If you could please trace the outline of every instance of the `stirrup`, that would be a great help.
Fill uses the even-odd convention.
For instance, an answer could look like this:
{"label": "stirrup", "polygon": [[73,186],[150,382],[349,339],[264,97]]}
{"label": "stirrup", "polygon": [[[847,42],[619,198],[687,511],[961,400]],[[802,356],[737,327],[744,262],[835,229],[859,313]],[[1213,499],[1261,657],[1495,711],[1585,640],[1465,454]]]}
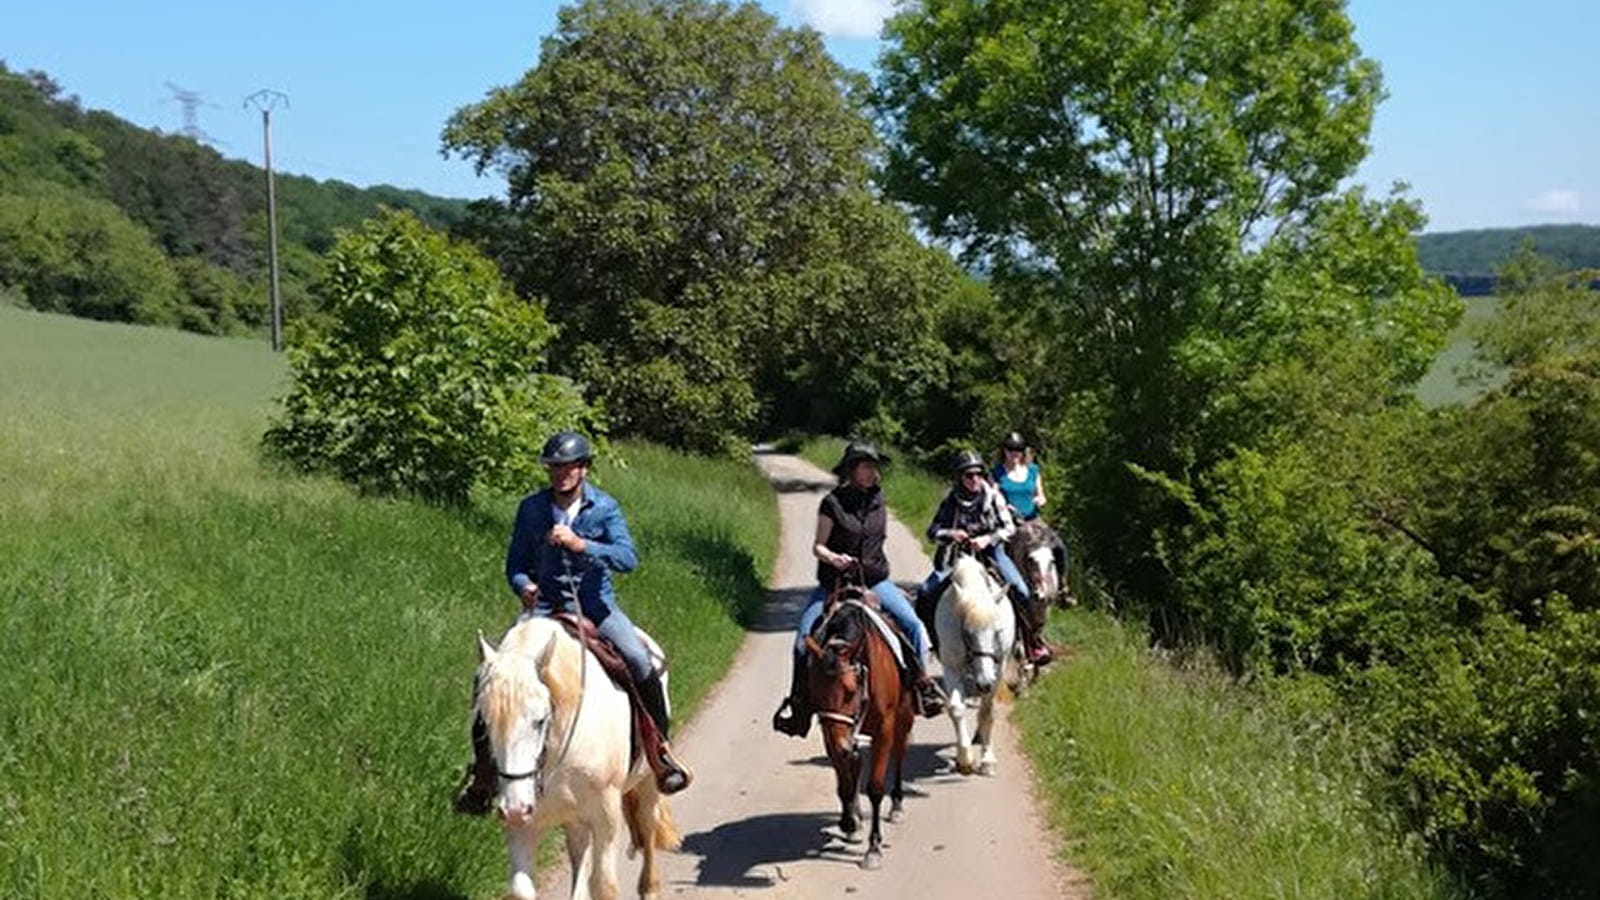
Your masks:
{"label": "stirrup", "polygon": [[809,732],[812,718],[809,714],[801,715],[790,697],[786,697],[772,717],[772,726],[774,730],[790,736],[804,738]]}
{"label": "stirrup", "polygon": [[916,703],[917,710],[923,716],[929,718],[937,717],[945,711],[946,699],[940,686],[932,679],[926,677],[916,683],[913,693]]}
{"label": "stirrup", "polygon": [[692,772],[676,761],[667,745],[663,743],[660,748],[658,760],[662,769],[656,780],[658,791],[665,796],[677,793],[688,787],[693,779]]}

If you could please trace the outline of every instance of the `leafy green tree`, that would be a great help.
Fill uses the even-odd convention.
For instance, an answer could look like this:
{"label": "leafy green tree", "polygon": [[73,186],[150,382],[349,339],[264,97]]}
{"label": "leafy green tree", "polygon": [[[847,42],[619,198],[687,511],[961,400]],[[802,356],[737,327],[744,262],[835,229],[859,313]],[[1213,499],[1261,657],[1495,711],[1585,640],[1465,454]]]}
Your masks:
{"label": "leafy green tree", "polygon": [[[1354,336],[1367,353],[1383,356],[1381,334],[1397,322],[1422,341],[1407,352],[1397,334],[1388,351],[1426,357],[1456,314],[1437,290],[1420,284],[1410,243],[1394,241],[1391,225],[1420,222],[1404,209],[1334,192],[1359,163],[1380,87],[1377,66],[1360,55],[1341,2],[1102,0],[1070,5],[1042,0],[925,0],[889,21],[877,100],[889,138],[884,180],[890,193],[910,204],[931,234],[954,242],[992,273],[996,288],[1049,346],[1032,378],[1060,390],[1037,430],[1066,462],[1056,483],[1066,488],[1091,556],[1112,580],[1157,605],[1169,598],[1171,553],[1159,544],[1188,521],[1201,474],[1244,448],[1308,427],[1297,405],[1282,403],[1265,387],[1292,374],[1291,348],[1311,346],[1325,335]],[[1346,394],[1388,399],[1416,367],[1415,358],[1394,358],[1373,373],[1353,362],[1343,368],[1364,378]],[[1353,268],[1318,255],[1342,234],[1362,237]],[[1331,390],[1331,380],[1304,368],[1305,391]]]}
{"label": "leafy green tree", "polygon": [[[874,413],[863,386],[919,356],[907,348],[926,332],[917,322],[939,285],[900,218],[870,199],[869,158],[876,141],[858,97],[861,80],[829,59],[816,32],[783,28],[758,6],[687,0],[588,0],[564,9],[535,66],[517,83],[455,113],[443,135],[447,148],[505,176],[511,188],[504,203],[477,205],[471,227],[525,292],[546,294],[551,315],[578,347],[555,362],[598,392],[619,428],[705,451],[727,449],[762,424],[821,418],[844,427],[851,417]],[[838,360],[850,362],[841,386]],[[798,393],[821,388],[817,402]]]}
{"label": "leafy green tree", "polygon": [[476,486],[517,489],[534,478],[540,441],[559,427],[598,428],[596,418],[564,381],[543,373],[544,355],[554,335],[539,306],[521,301],[504,284],[493,263],[469,246],[452,242],[406,213],[387,212],[341,240],[330,253],[326,277],[318,288],[328,321],[291,350],[292,385],[265,440],[271,448],[304,470],[328,470],[368,491],[412,493],[438,503],[463,504]]}
{"label": "leafy green tree", "polygon": [[176,324],[181,295],[177,275],[149,235],[113,205],[57,183],[34,181],[12,186],[0,193],[0,285],[8,286],[32,308],[104,320],[161,325]]}

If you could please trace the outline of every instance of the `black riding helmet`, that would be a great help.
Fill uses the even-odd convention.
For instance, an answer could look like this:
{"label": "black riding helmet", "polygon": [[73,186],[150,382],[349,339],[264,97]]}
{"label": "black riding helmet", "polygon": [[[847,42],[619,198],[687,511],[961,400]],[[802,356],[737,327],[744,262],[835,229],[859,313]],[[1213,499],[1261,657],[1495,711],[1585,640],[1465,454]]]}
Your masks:
{"label": "black riding helmet", "polygon": [[1018,431],[1011,431],[1005,435],[1000,444],[1001,448],[1005,450],[1013,450],[1022,451],[1027,449],[1028,443]]}
{"label": "black riding helmet", "polygon": [[957,480],[966,471],[972,469],[984,470],[985,463],[982,457],[974,451],[964,450],[956,455],[952,468],[952,474]]}
{"label": "black riding helmet", "polygon": [[835,474],[844,477],[858,461],[867,460],[874,462],[881,466],[887,466],[890,462],[890,457],[880,452],[873,443],[866,441],[851,441],[846,447],[840,460],[833,469]]}
{"label": "black riding helmet", "polygon": [[590,444],[584,436],[574,431],[564,430],[554,434],[546,441],[540,456],[540,463],[546,466],[561,465],[592,460],[593,454]]}

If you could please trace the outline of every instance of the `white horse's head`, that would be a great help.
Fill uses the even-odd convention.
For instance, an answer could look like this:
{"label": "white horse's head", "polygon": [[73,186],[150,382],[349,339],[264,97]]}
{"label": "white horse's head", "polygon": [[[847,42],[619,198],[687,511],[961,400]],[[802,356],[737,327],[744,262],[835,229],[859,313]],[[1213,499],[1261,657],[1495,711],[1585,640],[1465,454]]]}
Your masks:
{"label": "white horse's head", "polygon": [[979,561],[969,555],[956,558],[946,596],[949,610],[960,632],[963,678],[967,680],[976,694],[983,695],[993,692],[1000,679],[1002,664],[1009,649],[1014,627],[1002,585],[990,576]]}
{"label": "white horse's head", "polygon": [[483,718],[500,779],[497,809],[507,825],[520,826],[531,818],[542,784],[545,757],[551,731],[551,722],[568,686],[552,682],[551,660],[560,628],[548,619],[526,619],[508,633],[497,651],[479,636],[480,666],[476,713]]}

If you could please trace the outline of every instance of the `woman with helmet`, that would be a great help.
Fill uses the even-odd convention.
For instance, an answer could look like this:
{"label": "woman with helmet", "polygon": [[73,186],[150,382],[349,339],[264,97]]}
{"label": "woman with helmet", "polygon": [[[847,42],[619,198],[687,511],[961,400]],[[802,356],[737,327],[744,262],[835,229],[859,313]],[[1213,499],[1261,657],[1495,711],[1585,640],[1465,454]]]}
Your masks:
{"label": "woman with helmet", "polygon": [[[618,605],[610,574],[633,571],[638,557],[617,500],[586,481],[594,454],[587,439],[574,431],[559,431],[548,439],[539,458],[549,477],[549,486],[525,497],[518,508],[505,562],[506,579],[527,613],[545,616],[578,609],[625,662],[641,702],[661,736],[656,769],[658,788],[667,795],[686,788],[692,776],[672,755],[666,741],[670,725],[664,688],[649,653],[632,623]],[[473,721],[474,761],[466,784],[456,799],[456,810],[477,816],[487,812],[498,780],[482,721]]]}
{"label": "woman with helmet", "polygon": [[926,671],[930,641],[910,602],[889,577],[889,564],[884,550],[888,514],[879,483],[882,468],[890,459],[867,441],[850,442],[834,470],[841,483],[821,499],[812,553],[818,559],[818,585],[798,619],[790,693],[773,716],[773,729],[800,738],[808,733],[812,715],[806,689],[806,661],[804,641],[823,613],[824,601],[843,583],[859,582],[877,597],[881,609],[891,617],[913,646],[911,664],[917,698],[925,715],[932,716],[942,711],[943,700],[939,688]]}
{"label": "woman with helmet", "polygon": [[[1029,458],[1029,445],[1019,432],[1013,430],[1005,436],[1000,445],[1000,458],[992,472],[992,478],[1019,521],[1032,521],[1039,518],[1046,501],[1039,465]],[[1058,572],[1063,580],[1067,572],[1068,555],[1066,546],[1056,531],[1045,524]]]}
{"label": "woman with helmet", "polygon": [[[939,507],[926,533],[938,546],[934,558],[934,570],[923,583],[917,597],[917,612],[924,621],[931,621],[939,597],[943,592],[958,549],[964,548],[992,562],[1027,613],[1031,613],[1032,599],[1027,583],[1004,549],[1015,528],[1014,520],[999,490],[986,479],[986,467],[979,453],[968,450],[958,454],[952,469],[955,482]],[[1048,651],[1037,645],[1029,648],[1030,658],[1040,662],[1048,657]]]}

